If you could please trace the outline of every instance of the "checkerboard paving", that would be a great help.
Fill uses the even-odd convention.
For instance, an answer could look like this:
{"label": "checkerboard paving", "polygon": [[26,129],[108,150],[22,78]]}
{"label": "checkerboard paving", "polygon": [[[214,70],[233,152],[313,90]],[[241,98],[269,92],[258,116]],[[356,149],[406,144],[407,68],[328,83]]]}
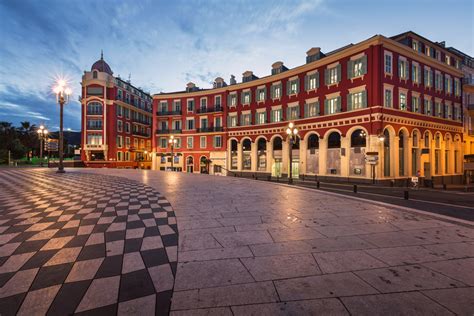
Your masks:
{"label": "checkerboard paving", "polygon": [[178,233],[174,211],[166,199],[151,187],[123,178],[81,173],[56,174],[53,170],[5,170],[0,170],[0,315],[37,315],[98,314],[102,315],[117,314],[161,315],[168,314],[177,264]]}

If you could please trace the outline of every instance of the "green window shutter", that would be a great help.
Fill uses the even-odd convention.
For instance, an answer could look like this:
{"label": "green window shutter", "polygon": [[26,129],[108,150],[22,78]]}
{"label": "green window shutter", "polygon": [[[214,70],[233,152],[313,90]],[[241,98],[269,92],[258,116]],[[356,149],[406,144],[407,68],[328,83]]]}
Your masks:
{"label": "green window shutter", "polygon": [[400,59],[398,62],[398,75],[401,79],[402,68],[402,64]]}
{"label": "green window shutter", "polygon": [[316,108],[316,115],[319,116],[320,114],[320,104],[318,100],[315,104]]}
{"label": "green window shutter", "polygon": [[425,68],[424,73],[424,85],[427,86],[428,86],[428,80],[427,71]]}
{"label": "green window shutter", "polygon": [[324,71],[325,81],[325,85],[329,85],[329,69],[326,68]]}
{"label": "green window shutter", "polygon": [[350,94],[347,94],[347,111],[352,111],[352,94],[348,93]]}
{"label": "green window shutter", "polygon": [[273,123],[274,121],[274,110],[271,110],[270,115],[270,122]]}
{"label": "green window shutter", "polygon": [[418,70],[417,77],[417,82],[420,83],[421,83],[421,67],[420,65]]}
{"label": "green window shutter", "polygon": [[349,60],[347,64],[347,78],[350,79],[353,77],[354,61],[350,60]]}
{"label": "green window shutter", "polygon": [[412,64],[412,81],[415,81],[416,80],[415,75],[415,66],[416,65]]}
{"label": "green window shutter", "polygon": [[291,90],[291,81],[288,80],[286,83],[286,87],[287,95],[288,97],[291,93],[290,88]]}
{"label": "green window shutter", "polygon": [[296,113],[297,118],[301,118],[300,113],[300,107],[298,104],[297,108]]}
{"label": "green window shutter", "polygon": [[341,65],[340,63],[337,67],[337,82],[340,82],[341,80]]}
{"label": "green window shutter", "polygon": [[275,97],[275,85],[272,85],[271,88],[271,98],[274,99]]}
{"label": "green window shutter", "polygon": [[249,94],[249,103],[252,103],[252,92],[250,89]]}
{"label": "green window shutter", "polygon": [[300,91],[300,80],[298,77],[296,80],[296,92],[299,93]]}
{"label": "green window shutter", "polygon": [[363,91],[362,94],[362,107],[365,108],[367,107],[367,91]]}
{"label": "green window shutter", "polygon": [[328,101],[327,98],[324,102],[324,115],[325,115],[329,114],[328,107]]}
{"label": "green window shutter", "polygon": [[291,119],[290,112],[291,114],[291,108],[289,107],[287,107],[286,112],[286,119],[289,120]]}
{"label": "green window shutter", "polygon": [[342,108],[341,105],[342,107],[341,97],[339,97],[341,96],[337,97],[337,112],[342,112]]}
{"label": "green window shutter", "polygon": [[243,92],[241,92],[241,104],[244,104],[244,99],[245,93]]}
{"label": "green window shutter", "polygon": [[264,96],[264,100],[263,101],[267,100],[266,99],[266,87],[264,87],[263,90],[264,94],[263,92]]}
{"label": "green window shutter", "polygon": [[306,102],[304,105],[304,113],[303,113],[305,118],[309,117],[308,114],[308,105]]}
{"label": "green window shutter", "polygon": [[319,88],[319,72],[317,72],[312,76],[315,76],[316,80],[316,87]]}
{"label": "green window shutter", "polygon": [[231,117],[229,117],[231,116],[227,117],[227,127],[230,127],[231,125]]}
{"label": "green window shutter", "polygon": [[305,91],[308,91],[309,87],[309,76],[307,75],[305,75],[304,80],[304,87]]}
{"label": "green window shutter", "polygon": [[227,98],[227,107],[230,107],[231,103],[231,95],[228,95]]}
{"label": "green window shutter", "polygon": [[364,55],[362,58],[362,74],[366,74],[367,72],[367,55]]}

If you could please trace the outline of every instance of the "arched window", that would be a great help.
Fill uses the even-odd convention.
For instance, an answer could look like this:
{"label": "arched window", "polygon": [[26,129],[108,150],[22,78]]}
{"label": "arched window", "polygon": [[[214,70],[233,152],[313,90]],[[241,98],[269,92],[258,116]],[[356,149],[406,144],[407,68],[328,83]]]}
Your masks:
{"label": "arched window", "polygon": [[266,145],[267,141],[263,138],[260,138],[257,143],[258,152],[259,151],[265,151],[266,149]]}
{"label": "arched window", "polygon": [[192,165],[193,163],[193,158],[194,157],[191,156],[187,157],[187,161],[186,159],[187,165]]}
{"label": "arched window", "polygon": [[258,155],[258,171],[266,171],[266,149],[267,141],[263,138],[259,138],[257,143]]}
{"label": "arched window", "polygon": [[243,164],[242,169],[245,170],[251,170],[251,165],[252,161],[251,154],[251,149],[252,143],[250,139],[245,139],[242,143],[242,148],[243,152],[242,161]]}
{"label": "arched window", "polygon": [[231,142],[231,151],[237,151],[238,145],[237,141],[234,139],[232,139]]}
{"label": "arched window", "polygon": [[361,129],[356,129],[351,135],[351,147],[366,147],[366,136],[367,136],[365,131]]}
{"label": "arched window", "polygon": [[430,146],[429,136],[429,132],[425,132],[424,137],[424,146],[425,148],[429,148]]}
{"label": "arched window", "polygon": [[384,175],[385,177],[389,177],[391,173],[390,164],[390,135],[387,129],[385,129],[383,135],[384,133]]}
{"label": "arched window", "polygon": [[399,174],[400,176],[404,176],[405,174],[405,152],[406,154],[405,147],[405,136],[403,131],[399,131],[399,135],[398,133],[399,139]]}
{"label": "arched window", "polygon": [[309,150],[314,149],[319,149],[319,139],[318,135],[314,134],[313,134],[309,136],[308,141],[308,148]]}
{"label": "arched window", "polygon": [[280,137],[275,137],[273,141],[273,150],[282,150],[282,138]]}
{"label": "arched window", "polygon": [[97,71],[93,71],[93,79],[97,79],[98,77],[98,72]]}
{"label": "arched window", "polygon": [[242,144],[242,147],[243,151],[250,151],[251,149],[251,141],[249,139],[245,139]]}
{"label": "arched window", "polygon": [[418,133],[415,129],[415,131],[413,131],[412,140],[412,146],[414,147],[418,147],[419,142],[419,138]]}
{"label": "arched window", "polygon": [[340,148],[341,146],[341,138],[340,134],[336,132],[333,132],[329,135],[328,140],[328,147],[329,149],[334,148]]}
{"label": "arched window", "polygon": [[238,145],[237,140],[233,139],[232,138],[230,148],[231,146],[231,166],[230,168],[235,170],[236,169],[238,168],[238,154],[237,149],[238,151]]}
{"label": "arched window", "polygon": [[93,102],[89,102],[87,105],[87,115],[101,115],[103,114],[102,107],[102,103],[94,101]]}

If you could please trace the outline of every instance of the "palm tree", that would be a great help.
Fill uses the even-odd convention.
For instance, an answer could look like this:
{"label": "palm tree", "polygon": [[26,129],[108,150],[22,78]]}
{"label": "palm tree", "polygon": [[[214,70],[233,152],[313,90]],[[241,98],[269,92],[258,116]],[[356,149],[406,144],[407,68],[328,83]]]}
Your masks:
{"label": "palm tree", "polygon": [[36,132],[36,125],[31,123],[27,121],[23,121],[25,122],[21,122],[21,126],[18,128],[20,139],[20,140],[23,145],[28,150],[27,157],[28,162],[30,159],[30,151],[37,148],[38,146],[38,136]]}

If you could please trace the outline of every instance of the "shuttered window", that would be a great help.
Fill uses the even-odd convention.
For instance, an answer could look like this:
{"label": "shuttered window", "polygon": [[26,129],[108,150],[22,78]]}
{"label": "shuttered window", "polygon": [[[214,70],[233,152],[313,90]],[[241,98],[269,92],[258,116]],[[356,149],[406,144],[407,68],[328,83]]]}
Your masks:
{"label": "shuttered window", "polygon": [[299,106],[292,106],[287,108],[287,120],[294,120],[298,119],[300,115],[299,113],[300,111]]}
{"label": "shuttered window", "polygon": [[325,115],[338,113],[341,112],[341,96],[325,100],[324,109],[324,113]]}
{"label": "shuttered window", "polygon": [[272,110],[271,113],[271,121],[272,123],[279,122],[283,121],[282,112],[281,108],[276,110]]}
{"label": "shuttered window", "polygon": [[347,75],[349,79],[361,76],[366,74],[367,72],[367,56],[365,55],[360,58],[355,60],[349,60],[348,63],[348,71]]}
{"label": "shuttered window", "polygon": [[347,99],[347,111],[350,111],[358,109],[366,108],[367,106],[366,95],[366,91],[362,91],[360,92],[348,94]]}
{"label": "shuttered window", "polygon": [[330,68],[325,69],[325,84],[328,85],[336,84],[340,82],[341,78],[341,65],[337,65],[337,66]]}
{"label": "shuttered window", "polygon": [[299,80],[297,77],[296,79],[290,80],[287,83],[287,93],[288,97],[290,95],[297,94],[299,91]]}
{"label": "shuttered window", "polygon": [[305,104],[304,113],[305,118],[320,116],[320,106],[319,102],[314,102],[312,103]]}
{"label": "shuttered window", "polygon": [[315,90],[315,89],[319,88],[319,73],[317,72],[315,73],[310,75],[306,75],[305,78],[305,91]]}
{"label": "shuttered window", "polygon": [[257,91],[256,98],[258,102],[262,102],[265,101],[266,97],[266,89],[265,87],[263,88],[257,89]]}

